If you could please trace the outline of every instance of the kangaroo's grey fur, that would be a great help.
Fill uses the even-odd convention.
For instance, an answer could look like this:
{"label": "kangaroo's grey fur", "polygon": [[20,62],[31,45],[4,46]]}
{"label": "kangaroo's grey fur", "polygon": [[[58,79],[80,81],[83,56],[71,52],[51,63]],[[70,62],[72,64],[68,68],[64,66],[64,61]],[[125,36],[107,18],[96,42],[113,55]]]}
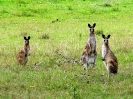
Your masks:
{"label": "kangaroo's grey fur", "polygon": [[84,66],[84,70],[85,68],[87,70],[89,65],[92,64],[93,64],[93,67],[95,67],[96,60],[97,58],[96,43],[96,39],[94,31],[94,27],[96,26],[96,23],[95,23],[91,26],[89,23],[88,26],[90,29],[90,34],[89,38],[87,42],[87,44],[84,51],[82,55],[81,61]]}
{"label": "kangaroo's grey fur", "polygon": [[108,76],[109,78],[111,73],[116,74],[117,74],[118,70],[118,62],[116,57],[111,50],[109,46],[109,41],[107,40],[111,37],[110,36],[109,34],[106,38],[104,34],[103,34],[102,36],[104,40],[103,39],[102,52],[102,59],[104,63],[106,68],[108,71]]}

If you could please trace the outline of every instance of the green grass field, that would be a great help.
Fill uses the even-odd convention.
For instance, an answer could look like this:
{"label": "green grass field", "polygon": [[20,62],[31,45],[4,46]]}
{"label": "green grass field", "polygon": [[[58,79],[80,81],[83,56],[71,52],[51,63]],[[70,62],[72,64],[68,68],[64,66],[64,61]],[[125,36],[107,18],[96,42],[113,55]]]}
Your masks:
{"label": "green grass field", "polygon": [[[132,81],[133,73],[133,33],[133,0],[1,0],[0,3],[0,99],[132,99],[133,95],[133,79]],[[98,58],[96,64],[96,70],[93,70],[91,65],[87,71],[83,71],[83,66],[73,61],[74,60],[80,61],[81,55],[85,47],[86,41],[88,40],[89,32],[88,23],[92,24],[95,23],[97,24],[95,30],[96,31],[97,43]],[[113,76],[108,80],[108,73],[101,59],[102,38],[101,34],[103,33],[106,35],[111,34],[110,42],[110,46],[115,55],[117,56],[119,64],[118,74],[117,76]],[[24,41],[23,36],[31,36],[30,42],[31,52],[28,63],[27,63],[26,67],[20,66],[17,63],[16,59],[18,52],[22,49],[24,45]]]}

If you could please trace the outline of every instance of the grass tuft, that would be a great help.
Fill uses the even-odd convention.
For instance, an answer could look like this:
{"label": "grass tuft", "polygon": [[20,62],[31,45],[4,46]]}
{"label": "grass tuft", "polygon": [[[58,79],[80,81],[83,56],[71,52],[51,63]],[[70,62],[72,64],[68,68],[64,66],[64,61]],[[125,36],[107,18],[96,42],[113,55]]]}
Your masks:
{"label": "grass tuft", "polygon": [[68,6],[68,10],[73,11],[74,10],[72,6]]}
{"label": "grass tuft", "polygon": [[44,34],[39,38],[44,39],[49,39],[49,37],[50,39],[49,34],[45,34],[47,33]]}
{"label": "grass tuft", "polygon": [[95,33],[96,35],[100,35],[104,34],[103,31],[104,30],[96,30]]}
{"label": "grass tuft", "polygon": [[24,32],[19,35],[24,37],[25,36],[27,36],[27,32]]}
{"label": "grass tuft", "polygon": [[112,10],[113,11],[119,12],[120,11],[119,7],[113,7]]}
{"label": "grass tuft", "polygon": [[89,12],[90,10],[91,15],[92,14],[96,12],[96,8],[94,7],[90,7]]}
{"label": "grass tuft", "polygon": [[104,7],[112,7],[112,5],[107,3],[103,4]]}
{"label": "grass tuft", "polygon": [[0,11],[1,14],[4,14],[9,13],[6,9],[2,9],[4,10]]}
{"label": "grass tuft", "polygon": [[28,4],[28,2],[23,0],[18,0],[17,3],[20,4]]}

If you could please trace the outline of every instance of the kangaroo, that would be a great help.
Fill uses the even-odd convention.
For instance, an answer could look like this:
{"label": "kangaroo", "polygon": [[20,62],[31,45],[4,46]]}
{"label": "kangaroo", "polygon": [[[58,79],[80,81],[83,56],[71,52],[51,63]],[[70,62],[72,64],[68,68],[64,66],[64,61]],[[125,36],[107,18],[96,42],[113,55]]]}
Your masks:
{"label": "kangaroo", "polygon": [[84,67],[84,71],[86,69],[87,70],[89,65],[92,64],[93,64],[93,67],[95,67],[96,60],[97,58],[96,43],[96,39],[94,31],[94,27],[96,26],[96,23],[95,23],[91,26],[89,23],[88,26],[90,29],[90,35],[85,48],[84,52],[82,54],[81,61]]}
{"label": "kangaroo", "polygon": [[90,43],[91,53],[96,54],[96,39],[94,31],[94,26],[95,28],[96,24],[95,22],[92,27],[89,23],[88,26],[90,29],[90,36],[88,40],[89,45]]}
{"label": "kangaroo", "polygon": [[116,57],[110,49],[109,44],[108,38],[109,39],[111,35],[108,35],[106,38],[104,34],[102,34],[103,39],[102,52],[102,59],[104,63],[106,68],[108,71],[108,76],[109,78],[111,73],[116,74],[117,74],[118,70],[118,62]]}
{"label": "kangaroo", "polygon": [[24,37],[25,43],[24,48],[20,51],[18,55],[17,60],[20,65],[24,65],[25,66],[28,60],[28,56],[30,55],[30,45],[29,44],[30,36],[27,37],[29,38]]}

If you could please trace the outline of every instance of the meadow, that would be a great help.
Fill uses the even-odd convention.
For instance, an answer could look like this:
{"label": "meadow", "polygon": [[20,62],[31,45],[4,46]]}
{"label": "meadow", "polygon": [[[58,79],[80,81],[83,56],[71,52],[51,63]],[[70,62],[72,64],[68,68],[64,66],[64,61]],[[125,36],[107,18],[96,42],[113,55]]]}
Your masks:
{"label": "meadow", "polygon": [[[1,0],[0,3],[0,99],[132,99],[133,95],[133,79],[132,81],[133,73],[133,32],[133,0]],[[87,71],[83,70],[83,66],[79,62],[87,40],[88,40],[89,32],[88,23],[92,24],[96,23],[95,31],[97,40],[97,45],[98,57],[95,70],[94,71],[91,65]],[[102,38],[102,34],[108,35],[109,34],[111,35],[110,42],[110,47],[118,59],[119,67],[117,76],[112,76],[109,80],[107,76],[108,73],[101,59]],[[18,52],[23,48],[24,44],[23,36],[31,36],[30,43],[31,50],[28,62],[25,67],[18,65],[16,59]]]}

